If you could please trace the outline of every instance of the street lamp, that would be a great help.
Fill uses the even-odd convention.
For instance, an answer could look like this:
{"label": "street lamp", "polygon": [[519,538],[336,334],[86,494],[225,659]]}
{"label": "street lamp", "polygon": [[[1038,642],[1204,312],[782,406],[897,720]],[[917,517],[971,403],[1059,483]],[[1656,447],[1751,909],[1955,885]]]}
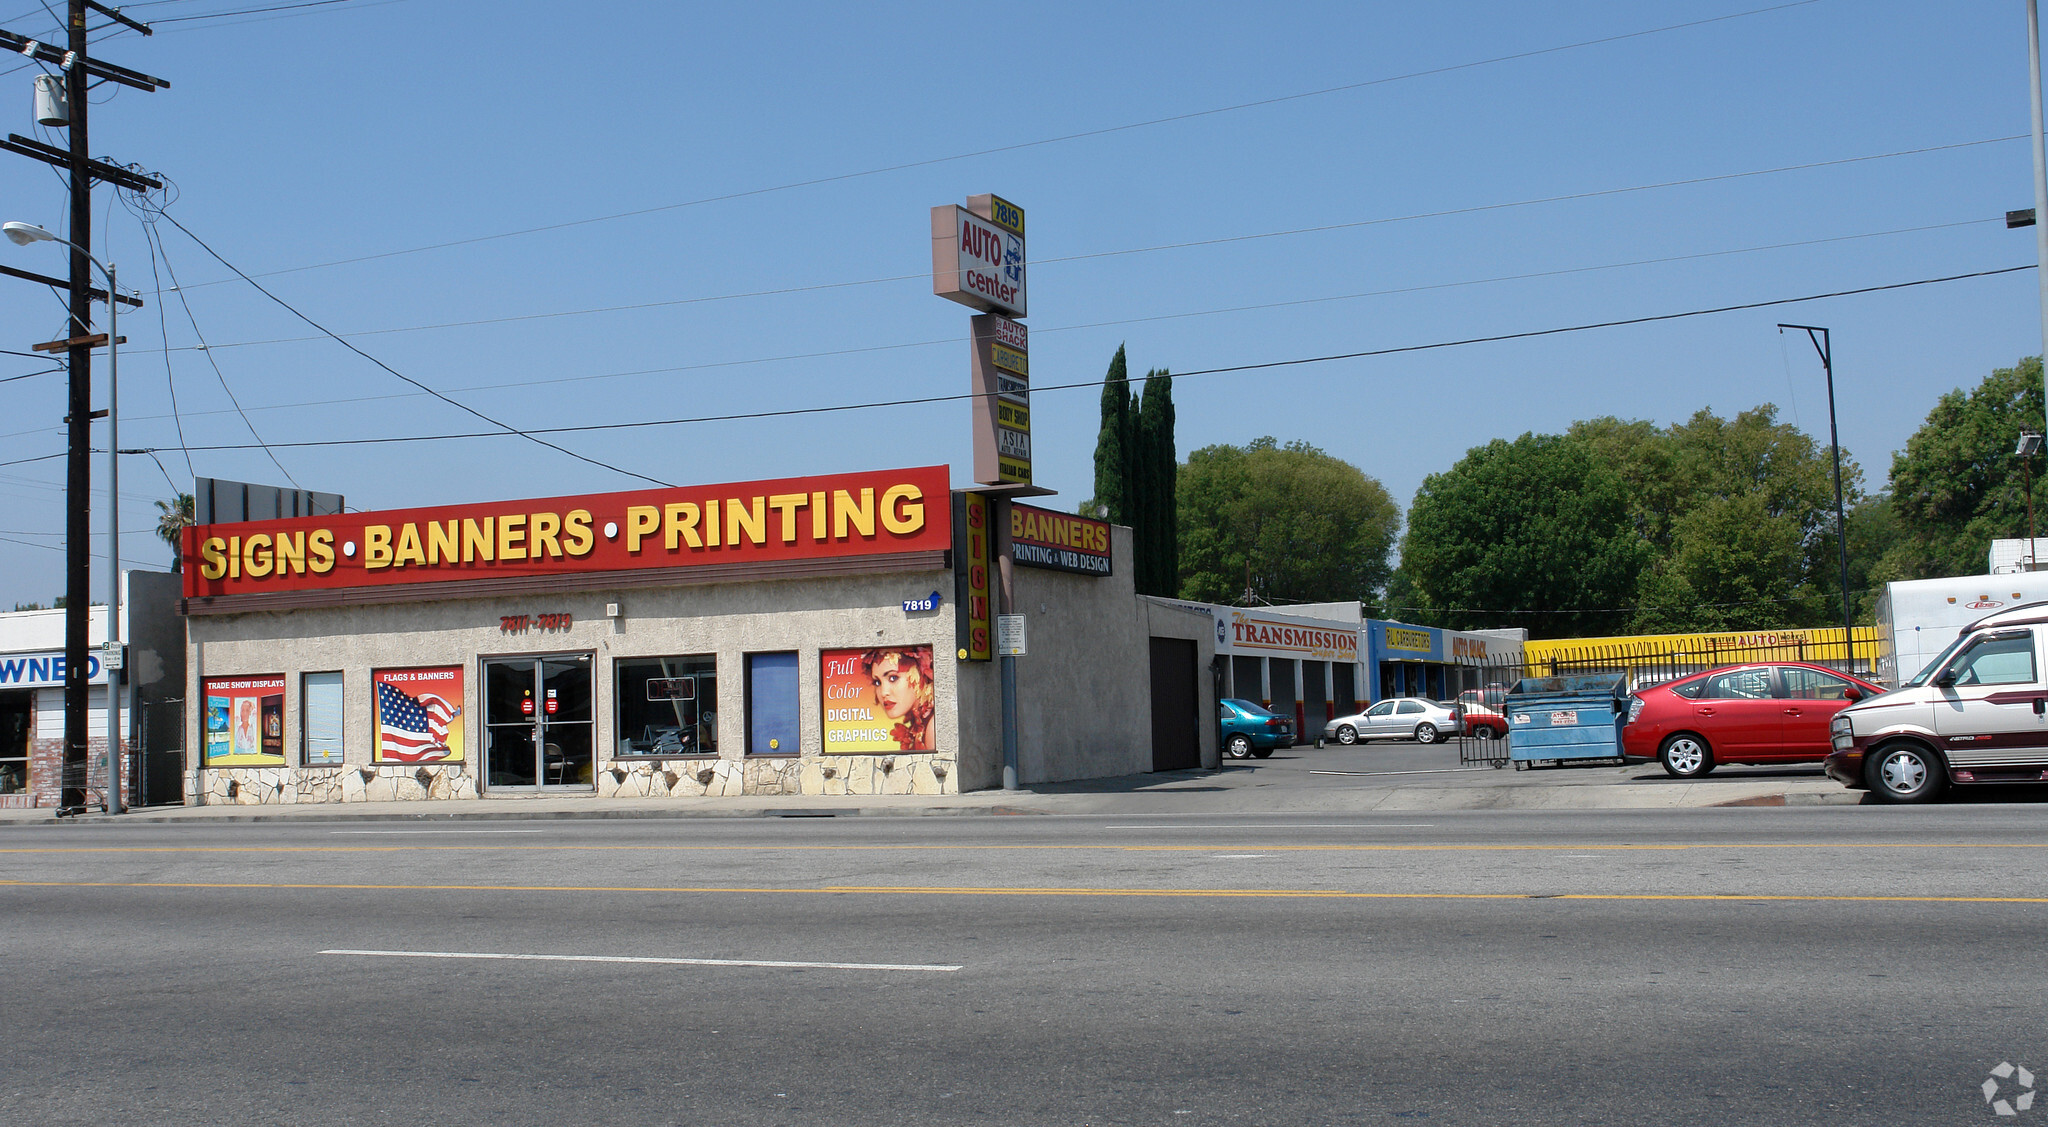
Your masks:
{"label": "street lamp", "polygon": [[2024,429],[2019,436],[2014,453],[2020,458],[2023,470],[2023,488],[2026,494],[2028,515],[2028,546],[2026,558],[2028,572],[2037,570],[2035,524],[2031,493],[2030,472],[2031,458],[2040,451],[2042,444],[2042,435]]}
{"label": "street lamp", "polygon": [[[108,479],[109,610],[106,627],[106,648],[101,662],[107,675],[107,812],[123,812],[122,773],[123,746],[120,737],[119,669],[120,661],[119,627],[121,600],[118,506],[118,288],[115,269],[86,250],[36,225],[19,221],[0,222],[0,232],[18,247],[37,242],[53,242],[75,250],[101,269],[108,282],[109,420]],[[77,326],[81,334],[87,326]],[[67,661],[80,655],[67,655]]]}
{"label": "street lamp", "polygon": [[1787,329],[1797,329],[1806,332],[1820,356],[1826,376],[1834,482],[1840,574],[1842,615],[1847,672],[1853,672],[1853,633],[1850,599],[1840,449],[1837,428],[1831,361],[1831,340],[1828,328],[1780,323],[1777,327],[1781,334]]}

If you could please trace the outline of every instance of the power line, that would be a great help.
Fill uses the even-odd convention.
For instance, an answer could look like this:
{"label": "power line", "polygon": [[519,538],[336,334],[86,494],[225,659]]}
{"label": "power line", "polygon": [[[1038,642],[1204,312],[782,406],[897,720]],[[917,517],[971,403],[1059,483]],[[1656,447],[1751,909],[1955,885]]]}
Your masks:
{"label": "power line", "polygon": [[[283,465],[269,445],[265,444],[246,411],[242,407],[215,359],[211,349],[204,349],[205,339],[184,291],[179,287],[177,294],[181,305],[184,309],[196,338],[200,341],[203,353],[235,410],[265,453],[295,489],[300,488],[299,483]],[[174,266],[170,263],[167,252],[163,247],[153,224],[144,223],[145,239],[152,245],[151,257],[153,272],[159,257],[176,288],[177,282]],[[186,450],[189,464],[189,445],[182,435],[182,421],[179,422],[180,448]]]}
{"label": "power line", "polygon": [[[513,434],[595,466],[662,486],[672,486],[668,482],[603,462],[537,437],[537,433],[519,429],[476,410],[400,372],[328,330],[242,272],[165,210],[160,209],[156,212],[169,221],[216,260],[235,273],[269,299],[336,342],[395,377],[475,417]],[[191,449],[217,449],[221,447],[197,447]]]}
{"label": "power line", "polygon": [[[2003,222],[2002,217],[1952,222],[1881,231],[1613,263],[1453,281],[1239,306],[1035,328],[1037,335],[1323,303],[1551,277],[1669,263]],[[941,346],[958,346],[958,338],[949,338],[696,363],[625,371],[533,379],[453,388],[450,393],[490,391],[676,373]],[[412,398],[422,393],[406,392],[375,396],[364,396],[264,405],[255,411],[278,411]],[[0,439],[38,433],[42,428],[0,434]],[[136,422],[164,416],[129,416]],[[180,449],[185,440],[180,422]]]}
{"label": "power line", "polygon": [[[1528,280],[1647,265],[1654,265],[1913,233],[2004,221],[2001,216],[1842,236],[1835,236],[1622,262],[1383,289],[1301,299],[1034,329],[1039,334],[1306,305],[1421,292],[1472,285]],[[644,303],[358,331],[344,336],[357,337],[475,327],[724,300],[930,278],[929,273],[729,295]],[[811,359],[881,350],[959,343],[955,338],[938,341],[926,341],[655,369],[643,374],[786,360]],[[298,337],[222,343],[206,346],[218,349],[314,342],[325,337]],[[1135,252],[1111,252],[1049,260],[1057,262]],[[1363,221],[1368,223],[1400,221],[1387,219]],[[1490,207],[1520,206],[1515,204],[1486,205]],[[1263,238],[1272,236],[1256,235],[1236,238]],[[524,385],[486,385],[491,388]],[[1634,191],[1643,189],[1630,188],[1611,191]]]}
{"label": "power line", "polygon": [[[1896,290],[2038,269],[2035,264],[2018,266],[1870,286],[1788,298],[1773,299],[1685,311],[1419,344],[1174,372],[1175,380],[1207,375],[1223,375],[1418,352],[1637,325]],[[734,422],[963,401],[980,397],[976,392],[846,404],[667,419],[535,428],[534,434],[594,433],[716,422]],[[497,431],[305,441],[277,444],[282,447],[300,448],[375,445],[501,437]],[[1034,392],[1101,388],[1100,379],[1035,387]],[[245,445],[193,446],[198,451],[250,449]]]}
{"label": "power line", "polygon": [[1794,0],[1746,11],[1497,56],[1206,109],[1192,111],[950,155],[924,159],[604,215],[265,272],[258,278],[372,261],[494,241],[766,195],[1011,152],[1026,150],[1352,91],[1651,36],[1810,5],[1822,0]]}

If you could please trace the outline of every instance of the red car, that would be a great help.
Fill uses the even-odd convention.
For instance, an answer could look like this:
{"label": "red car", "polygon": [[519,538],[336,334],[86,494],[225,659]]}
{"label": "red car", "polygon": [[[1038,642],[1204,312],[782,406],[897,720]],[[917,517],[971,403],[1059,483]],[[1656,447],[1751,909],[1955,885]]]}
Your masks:
{"label": "red car", "polygon": [[1835,714],[1855,702],[1885,692],[1880,686],[1820,665],[1790,662],[1736,666],[1710,670],[1633,692],[1622,737],[1625,756],[1638,760],[1657,759],[1672,777],[1697,778],[1726,763],[1759,764],[1819,762],[1831,752],[1830,723]]}
{"label": "red car", "polygon": [[1508,732],[1507,720],[1499,710],[1505,701],[1506,686],[1494,685],[1483,689],[1466,690],[1459,695],[1458,702],[1462,715],[1465,735],[1483,739],[1506,739]]}

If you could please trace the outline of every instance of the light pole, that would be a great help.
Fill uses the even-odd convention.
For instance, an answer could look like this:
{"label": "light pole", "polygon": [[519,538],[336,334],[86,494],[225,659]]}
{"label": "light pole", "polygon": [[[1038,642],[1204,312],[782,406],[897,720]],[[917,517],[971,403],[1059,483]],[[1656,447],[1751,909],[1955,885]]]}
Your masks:
{"label": "light pole", "polygon": [[2043,435],[2023,430],[2018,439],[2014,453],[2021,461],[2023,472],[2023,488],[2026,494],[2028,518],[2028,545],[2026,557],[2027,571],[2037,570],[2034,514],[2031,494],[2030,467],[2031,458],[2041,449]]}
{"label": "light pole", "polygon": [[1837,430],[1834,392],[1832,378],[1830,333],[1827,328],[1779,323],[1780,333],[1789,328],[1806,332],[1820,356],[1826,377],[1834,483],[1840,574],[1842,621],[1844,634],[1846,672],[1853,672],[1853,633],[1850,598],[1840,450]]}
{"label": "light pole", "polygon": [[[109,345],[108,454],[108,512],[109,594],[105,652],[101,660],[107,679],[107,813],[123,812],[122,773],[123,744],[120,735],[120,653],[119,630],[121,599],[118,505],[118,288],[115,268],[97,259],[87,250],[36,225],[18,221],[0,222],[0,229],[8,240],[21,247],[38,241],[62,244],[81,254],[101,269],[108,281]],[[84,333],[88,327],[80,325],[75,332]]]}

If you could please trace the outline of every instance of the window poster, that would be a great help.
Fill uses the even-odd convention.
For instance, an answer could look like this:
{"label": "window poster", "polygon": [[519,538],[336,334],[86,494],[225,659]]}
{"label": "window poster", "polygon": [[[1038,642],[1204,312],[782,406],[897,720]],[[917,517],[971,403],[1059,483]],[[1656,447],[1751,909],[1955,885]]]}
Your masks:
{"label": "window poster", "polygon": [[822,650],[823,750],[824,754],[869,754],[935,750],[933,657],[931,645]]}
{"label": "window poster", "polygon": [[372,679],[375,692],[376,743],[373,763],[385,764],[459,762],[464,759],[463,668],[459,666],[374,671]]}
{"label": "window poster", "polygon": [[206,766],[285,766],[284,743],[284,674],[213,678],[204,680],[205,710],[204,754]]}

